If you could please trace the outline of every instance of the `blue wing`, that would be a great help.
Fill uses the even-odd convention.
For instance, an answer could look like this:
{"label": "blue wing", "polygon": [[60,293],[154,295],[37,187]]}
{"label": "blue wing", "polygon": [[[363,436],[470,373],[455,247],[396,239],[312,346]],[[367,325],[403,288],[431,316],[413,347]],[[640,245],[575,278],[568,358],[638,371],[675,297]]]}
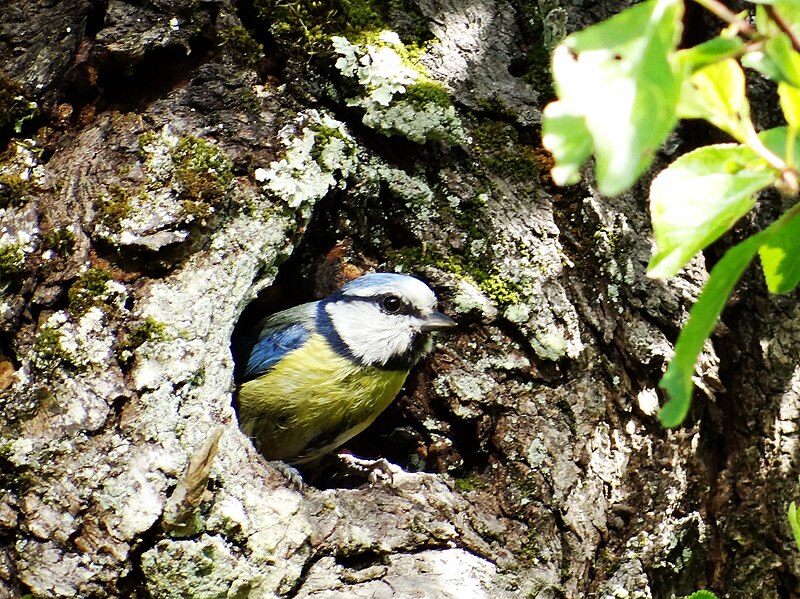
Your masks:
{"label": "blue wing", "polygon": [[231,348],[235,364],[234,375],[235,382],[239,385],[265,374],[288,353],[302,346],[315,329],[318,310],[318,302],[310,302],[273,314],[245,333],[232,337]]}
{"label": "blue wing", "polygon": [[295,323],[276,327],[263,332],[261,337],[253,346],[249,354],[243,376],[247,380],[255,378],[267,372],[288,353],[302,346],[310,335],[309,329],[301,323]]}

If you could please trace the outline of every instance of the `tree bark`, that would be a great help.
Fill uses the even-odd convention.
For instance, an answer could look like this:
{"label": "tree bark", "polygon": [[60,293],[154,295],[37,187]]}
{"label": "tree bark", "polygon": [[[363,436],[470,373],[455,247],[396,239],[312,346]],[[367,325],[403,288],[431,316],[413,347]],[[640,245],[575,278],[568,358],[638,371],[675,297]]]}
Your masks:
{"label": "tree bark", "polygon": [[[669,598],[706,587],[731,598],[797,597],[800,564],[784,512],[797,496],[797,418],[800,411],[800,308],[796,296],[770,297],[755,275],[746,279],[702,357],[692,417],[679,429],[663,430],[655,418],[662,393],[656,388],[681,326],[720,248],[715,248],[665,284],[644,276],[652,248],[646,183],[614,200],[598,196],[588,183],[560,190],[548,179],[549,158],[540,143],[540,111],[551,97],[547,54],[560,37],[623,8],[616,3],[419,0],[412,2],[292,2],[209,0],[56,2],[11,0],[0,26],[0,373],[0,598],[22,597],[618,597]],[[372,427],[349,445],[359,455],[387,458],[403,468],[381,484],[308,483],[298,488],[240,432],[232,402],[231,334],[271,312],[325,295],[351,277],[371,269],[407,271],[429,281],[459,325],[410,376],[402,394]],[[358,70],[396,59],[391,76],[406,76],[381,103],[379,72]]]}

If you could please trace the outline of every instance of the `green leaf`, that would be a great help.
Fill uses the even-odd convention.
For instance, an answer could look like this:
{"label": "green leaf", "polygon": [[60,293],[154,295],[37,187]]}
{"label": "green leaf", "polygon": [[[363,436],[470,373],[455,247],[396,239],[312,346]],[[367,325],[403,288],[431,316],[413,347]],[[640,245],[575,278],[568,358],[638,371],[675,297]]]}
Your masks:
{"label": "green leaf", "polygon": [[775,10],[789,27],[795,36],[800,35],[800,0],[779,0],[771,2],[771,3]]}
{"label": "green leaf", "polygon": [[796,87],[800,87],[800,55],[793,49],[792,44],[787,35],[783,33],[766,41],[764,47],[764,52],[773,62],[779,73],[775,81],[784,81]]}
{"label": "green leaf", "polygon": [[720,37],[716,37],[708,41],[687,49],[681,50],[677,52],[677,56],[687,68],[688,72],[693,73],[704,67],[720,61],[742,55],[746,49],[746,45],[742,39],[738,37],[730,38]]}
{"label": "green leaf", "polygon": [[[559,100],[545,110],[543,143],[556,157],[556,182],[574,182],[588,147],[593,147],[596,154],[596,174],[599,192],[613,196],[630,187],[651,163],[654,154],[677,123],[676,110],[684,68],[672,56],[682,30],[683,1],[679,0],[650,0],[636,5],[608,20],[565,38],[556,48],[553,55],[553,73]],[[572,133],[567,127],[570,122],[579,124]]]}
{"label": "green leaf", "polygon": [[798,517],[796,505],[794,501],[789,506],[787,515],[789,520],[795,541],[799,551],[800,551],[800,522],[798,521]]}
{"label": "green leaf", "polygon": [[[759,2],[759,4],[767,4],[771,5],[785,23],[796,36],[800,33],[800,0],[769,0],[766,2]],[[760,33],[770,37],[782,31],[778,25],[761,5],[756,8],[756,24]]]}
{"label": "green leaf", "polygon": [[694,118],[705,119],[740,141],[744,141],[748,131],[753,128],[750,122],[750,110],[745,91],[745,76],[738,62],[731,58],[702,67],[683,83],[677,111],[680,118]]}
{"label": "green leaf", "polygon": [[800,156],[800,139],[798,139],[797,132],[792,130],[788,127],[777,127],[762,132],[758,134],[758,138],[763,144],[769,150],[777,156],[783,158],[787,163],[791,165],[795,164],[795,157]]}
{"label": "green leaf", "polygon": [[[775,82],[784,81],[797,86],[798,70],[799,66],[797,53],[793,51],[791,42],[788,37],[769,15],[763,6],[759,5],[756,9],[756,24],[760,34],[767,38],[764,43],[763,50],[747,52],[742,58],[741,62],[743,66],[754,69]],[[800,3],[793,1],[776,2],[771,1],[765,2],[772,5],[790,27],[795,35],[800,34]]]}
{"label": "green leaf", "polygon": [[592,143],[591,136],[586,127],[585,119],[569,112],[564,102],[552,102],[544,109],[543,138],[555,161],[555,165],[551,170],[551,176],[558,185],[571,185],[577,183],[580,179],[580,166],[590,157],[592,150]]}
{"label": "green leaf", "polygon": [[780,69],[764,51],[751,51],[744,55],[740,61],[742,66],[756,70],[765,77],[773,81],[780,81],[782,77]]}
{"label": "green leaf", "polygon": [[778,175],[767,162],[746,146],[731,144],[722,144],[702,147],[679,158],[653,180],[650,193],[651,217],[658,250],[648,266],[648,277],[663,278],[674,275],[698,252],[714,241],[752,208],[755,202],[754,194],[775,181]]}
{"label": "green leaf", "polygon": [[778,87],[778,91],[781,109],[788,124],[792,127],[796,129],[800,126],[800,89],[784,82],[779,82]]}
{"label": "green leaf", "polygon": [[677,426],[683,421],[689,410],[693,386],[692,379],[697,359],[706,340],[710,335],[729,297],[734,286],[761,246],[771,240],[780,232],[789,227],[798,216],[794,208],[786,212],[766,229],[750,237],[727,251],[714,267],[700,295],[690,311],[689,318],[680,333],[674,349],[674,356],[659,384],[669,395],[670,399],[659,412],[659,418],[664,426],[669,428]]}
{"label": "green leaf", "polygon": [[774,233],[767,238],[759,249],[759,253],[766,281],[770,292],[778,294],[787,293],[795,288],[800,282],[800,210],[795,210],[796,214],[792,217],[787,219],[782,227],[776,229]]}
{"label": "green leaf", "polygon": [[698,357],[706,340],[709,336],[731,293],[734,286],[754,256],[762,240],[763,232],[751,237],[730,249],[726,253],[713,268],[700,296],[691,309],[689,319],[682,329],[675,346],[675,354],[659,384],[669,394],[670,400],[660,409],[659,418],[663,426],[670,428],[677,426],[682,423],[688,413],[691,402],[693,383],[692,378]]}

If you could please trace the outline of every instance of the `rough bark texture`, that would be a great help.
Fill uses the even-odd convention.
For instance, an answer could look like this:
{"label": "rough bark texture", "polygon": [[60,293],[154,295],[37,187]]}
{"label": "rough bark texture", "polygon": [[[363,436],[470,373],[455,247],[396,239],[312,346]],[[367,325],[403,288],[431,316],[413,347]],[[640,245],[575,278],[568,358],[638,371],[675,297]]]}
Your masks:
{"label": "rough bark texture", "polygon": [[[539,145],[539,112],[549,97],[545,56],[558,37],[623,8],[619,3],[420,0],[375,4],[209,0],[54,2],[11,0],[0,24],[0,305],[0,597],[541,597],[673,597],[707,586],[726,597],[796,597],[800,563],[783,513],[799,492],[796,460],[800,406],[800,308],[795,298],[770,298],[754,279],[746,283],[703,357],[699,398],[685,427],[665,432],[654,417],[661,397],[655,388],[687,310],[707,275],[703,256],[666,285],[643,276],[652,249],[644,187],[610,201],[585,186],[557,190],[547,179],[548,158]],[[329,293],[343,279],[371,268],[407,270],[429,280],[460,325],[410,377],[402,396],[351,448],[359,454],[387,457],[405,469],[384,485],[296,489],[239,431],[233,406],[230,335],[262,314]],[[394,58],[408,79],[381,101],[376,71],[368,87],[354,69]]]}

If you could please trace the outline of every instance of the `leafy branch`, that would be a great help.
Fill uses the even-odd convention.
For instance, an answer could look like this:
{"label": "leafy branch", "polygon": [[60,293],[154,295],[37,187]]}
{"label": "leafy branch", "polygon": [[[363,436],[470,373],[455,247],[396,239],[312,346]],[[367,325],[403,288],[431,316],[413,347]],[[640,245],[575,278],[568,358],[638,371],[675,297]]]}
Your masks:
{"label": "leafy branch", "polygon": [[[715,38],[691,48],[678,50],[685,7],[684,0],[648,0],[588,29],[568,36],[553,51],[553,72],[558,100],[548,105],[544,111],[543,141],[556,161],[551,175],[558,184],[569,185],[579,181],[583,163],[594,153],[598,190],[609,197],[628,190],[653,162],[654,155],[681,119],[704,119],[729,135],[733,142],[705,146],[681,156],[655,177],[650,187],[650,210],[657,250],[648,267],[648,276],[662,279],[676,275],[696,254],[721,237],[757,205],[759,193],[769,186],[794,197],[800,189],[800,173],[795,162],[800,154],[800,3],[796,0],[755,0],[755,27],[716,0],[695,0],[728,25]],[[715,265],[676,342],[675,353],[659,385],[670,395],[659,416],[664,426],[675,427],[683,421],[690,407],[697,359],[738,280],[758,253],[769,291],[786,294],[800,283],[800,204],[795,204],[771,225],[735,246]],[[758,132],[751,118],[743,67],[753,68],[776,83],[786,126]]]}

